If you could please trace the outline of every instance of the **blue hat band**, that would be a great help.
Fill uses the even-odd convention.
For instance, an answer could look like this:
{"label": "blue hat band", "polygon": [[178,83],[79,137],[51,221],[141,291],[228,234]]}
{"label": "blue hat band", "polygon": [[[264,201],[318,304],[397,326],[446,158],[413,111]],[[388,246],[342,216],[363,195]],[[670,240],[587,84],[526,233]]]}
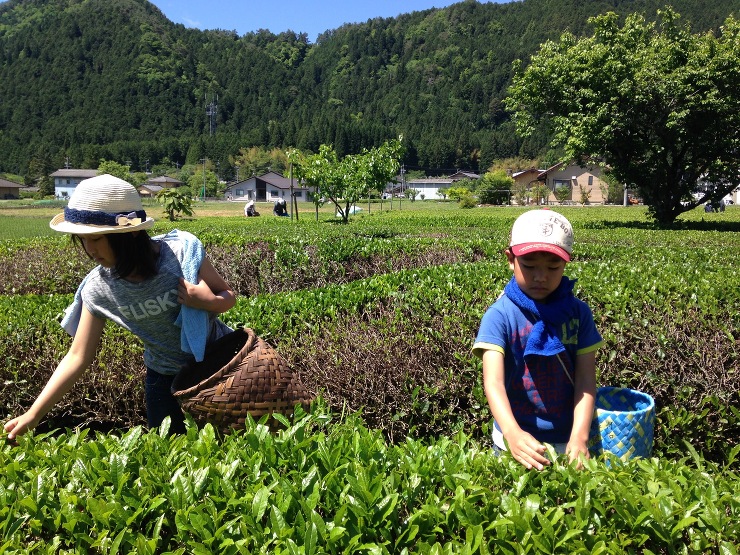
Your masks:
{"label": "blue hat band", "polygon": [[114,227],[133,225],[138,225],[146,220],[146,212],[142,210],[126,213],[109,213],[97,211],[81,210],[65,207],[64,212],[65,221],[77,224],[94,225]]}

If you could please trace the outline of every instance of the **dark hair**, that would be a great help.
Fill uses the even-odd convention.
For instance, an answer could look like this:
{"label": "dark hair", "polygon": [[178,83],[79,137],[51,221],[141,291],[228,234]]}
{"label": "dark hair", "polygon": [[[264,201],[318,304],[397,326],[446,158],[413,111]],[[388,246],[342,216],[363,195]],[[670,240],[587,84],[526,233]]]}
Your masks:
{"label": "dark hair", "polygon": [[[147,231],[142,230],[137,233],[119,233],[105,234],[116,259],[116,263],[113,271],[118,278],[125,278],[134,274],[144,279],[157,275],[157,257],[153,243]],[[84,248],[79,236],[72,235],[73,241]],[[90,255],[85,251],[91,259]]]}

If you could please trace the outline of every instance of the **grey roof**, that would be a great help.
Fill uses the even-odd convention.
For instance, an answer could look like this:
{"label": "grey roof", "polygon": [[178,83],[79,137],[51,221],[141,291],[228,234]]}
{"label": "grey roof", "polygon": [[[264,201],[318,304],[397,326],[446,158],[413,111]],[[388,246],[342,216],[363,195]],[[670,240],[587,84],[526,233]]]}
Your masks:
{"label": "grey roof", "polygon": [[162,183],[171,183],[180,184],[184,182],[166,175],[162,175],[164,176],[159,176],[148,180],[147,182],[154,185]]}
{"label": "grey roof", "polygon": [[[279,189],[283,189],[287,190],[290,189],[290,178],[287,178],[276,172],[271,171],[258,176],[253,176],[228,185],[226,189],[227,191],[235,187],[249,182],[253,180],[258,180],[263,181]],[[294,179],[293,188],[301,190],[307,190],[309,189]]]}
{"label": "grey roof", "polygon": [[92,169],[59,169],[51,174],[51,177],[76,177],[87,178],[94,177],[98,174],[98,170]]}
{"label": "grey roof", "polygon": [[5,188],[25,188],[25,184],[21,184],[1,178],[0,179],[0,187]]}

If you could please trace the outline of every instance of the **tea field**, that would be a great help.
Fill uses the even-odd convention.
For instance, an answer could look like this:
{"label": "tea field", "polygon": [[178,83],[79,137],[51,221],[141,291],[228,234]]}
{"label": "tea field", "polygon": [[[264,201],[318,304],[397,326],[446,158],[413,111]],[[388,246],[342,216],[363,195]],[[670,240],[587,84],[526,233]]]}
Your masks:
{"label": "tea field", "polygon": [[[219,438],[209,426],[171,439],[165,429],[145,431],[141,350],[136,339],[108,325],[96,363],[34,433],[0,445],[0,552],[24,553],[736,553],[740,538],[740,446],[740,269],[740,208],[713,215],[698,211],[684,215],[673,229],[657,229],[641,207],[557,207],[574,224],[575,254],[565,273],[578,280],[575,292],[591,306],[606,345],[597,353],[598,384],[632,387],[653,395],[658,411],[653,458],[624,463],[592,459],[581,472],[560,461],[541,472],[526,471],[506,455],[497,458],[490,451],[490,417],[480,383],[481,366],[470,352],[481,316],[511,276],[502,251],[519,207],[460,209],[449,203],[415,202],[393,207],[374,205],[340,226],[325,209],[317,216],[305,205],[297,221],[276,217],[243,218],[241,204],[217,203],[196,207],[195,218],[174,223],[158,219],[155,234],[178,226],[201,237],[213,262],[241,297],[223,319],[232,326],[247,326],[272,343],[319,398],[310,414],[299,413],[276,435],[252,421],[243,432]],[[38,231],[59,208],[0,206],[0,352],[2,420],[29,406],[70,344],[57,321],[91,263],[64,238]]]}

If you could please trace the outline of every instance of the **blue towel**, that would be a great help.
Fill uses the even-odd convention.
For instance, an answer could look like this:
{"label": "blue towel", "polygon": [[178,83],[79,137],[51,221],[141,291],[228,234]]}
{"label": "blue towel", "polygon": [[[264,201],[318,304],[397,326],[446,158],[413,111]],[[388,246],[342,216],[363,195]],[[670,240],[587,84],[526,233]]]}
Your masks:
{"label": "blue towel", "polygon": [[[206,343],[208,338],[208,312],[183,305],[174,324],[181,328],[181,349],[195,357],[196,361],[203,361]],[[155,240],[160,240],[166,237],[178,239],[183,243],[183,255],[182,270],[184,279],[191,283],[197,283],[199,269],[205,255],[205,251],[201,242],[193,235],[187,232],[175,229],[167,234],[154,237]],[[78,327],[82,309],[81,292],[90,274],[87,275],[78,287],[71,305],[67,307],[60,323],[64,330],[73,337]]]}
{"label": "blue towel", "polygon": [[[208,335],[208,315],[207,311],[182,305],[181,310],[174,324],[181,327],[181,349],[185,352],[193,355],[198,362],[203,361]],[[205,255],[205,250],[199,239],[190,233],[175,229],[168,233],[167,237],[179,238],[183,245],[183,259],[181,265],[184,279],[191,283],[197,283],[199,270]],[[161,236],[154,239],[161,239]]]}
{"label": "blue towel", "polygon": [[557,289],[549,295],[546,302],[539,302],[528,297],[519,287],[513,276],[505,288],[504,293],[517,307],[530,313],[537,319],[528,337],[523,356],[533,355],[552,356],[564,351],[565,347],[559,338],[559,332],[562,328],[562,324],[571,319],[574,313],[575,301],[573,290],[576,281],[563,276]]}

